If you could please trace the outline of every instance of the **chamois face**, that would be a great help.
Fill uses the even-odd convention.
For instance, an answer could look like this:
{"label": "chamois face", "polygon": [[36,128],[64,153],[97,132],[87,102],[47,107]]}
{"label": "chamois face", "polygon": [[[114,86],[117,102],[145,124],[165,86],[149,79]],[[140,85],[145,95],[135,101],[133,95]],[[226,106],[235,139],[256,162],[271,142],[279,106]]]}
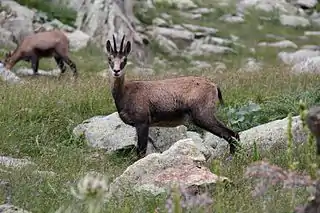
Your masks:
{"label": "chamois face", "polygon": [[110,40],[107,41],[106,46],[107,51],[108,55],[108,62],[110,70],[113,76],[113,77],[117,78],[122,77],[125,73],[124,68],[126,65],[127,61],[127,57],[131,50],[131,45],[130,41],[127,41],[125,48],[123,48],[124,40],[125,36],[122,38],[119,51],[117,49],[116,43],[114,35],[113,34],[113,39],[114,47],[112,48]]}

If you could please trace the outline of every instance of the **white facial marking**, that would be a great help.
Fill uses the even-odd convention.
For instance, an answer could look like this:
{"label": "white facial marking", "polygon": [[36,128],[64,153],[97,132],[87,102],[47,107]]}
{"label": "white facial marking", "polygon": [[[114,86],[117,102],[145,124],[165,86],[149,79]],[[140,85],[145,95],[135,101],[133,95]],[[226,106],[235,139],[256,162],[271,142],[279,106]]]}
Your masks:
{"label": "white facial marking", "polygon": [[115,58],[114,61],[114,65],[113,70],[120,70],[120,67],[122,60],[118,58]]}
{"label": "white facial marking", "polygon": [[121,58],[117,57],[113,57],[115,58],[111,58],[109,62],[110,67],[113,77],[121,77],[124,73],[123,68],[123,66],[121,70],[122,63],[123,63],[125,59],[124,57]]}

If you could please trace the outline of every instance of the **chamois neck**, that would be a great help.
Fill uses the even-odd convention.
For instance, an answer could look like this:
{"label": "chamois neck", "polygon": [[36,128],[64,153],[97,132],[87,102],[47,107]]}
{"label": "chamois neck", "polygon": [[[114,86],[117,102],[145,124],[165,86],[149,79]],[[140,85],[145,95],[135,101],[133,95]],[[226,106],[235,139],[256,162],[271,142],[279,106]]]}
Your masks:
{"label": "chamois neck", "polygon": [[124,75],[122,76],[117,78],[111,77],[112,79],[111,87],[112,93],[113,98],[117,101],[117,100],[121,99],[122,95],[123,97],[124,91],[124,85],[125,81],[125,77]]}

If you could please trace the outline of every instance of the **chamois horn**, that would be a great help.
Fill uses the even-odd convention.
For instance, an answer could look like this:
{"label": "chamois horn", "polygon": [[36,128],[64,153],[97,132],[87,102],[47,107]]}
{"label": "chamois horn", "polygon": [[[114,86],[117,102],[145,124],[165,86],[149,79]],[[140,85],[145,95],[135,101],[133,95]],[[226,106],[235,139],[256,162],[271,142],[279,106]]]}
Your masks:
{"label": "chamois horn", "polygon": [[115,37],[113,34],[113,38],[114,48],[114,52],[117,53],[117,49]]}
{"label": "chamois horn", "polygon": [[123,47],[125,36],[126,35],[123,35],[120,46],[120,50],[119,50],[122,54],[123,52]]}

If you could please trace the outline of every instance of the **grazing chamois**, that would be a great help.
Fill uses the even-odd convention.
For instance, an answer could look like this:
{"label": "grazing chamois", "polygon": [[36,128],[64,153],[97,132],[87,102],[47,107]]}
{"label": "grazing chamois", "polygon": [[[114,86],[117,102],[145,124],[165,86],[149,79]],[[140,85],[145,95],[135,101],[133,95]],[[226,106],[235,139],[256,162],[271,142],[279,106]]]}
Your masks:
{"label": "grazing chamois", "polygon": [[73,76],[77,78],[77,68],[74,62],[70,60],[68,55],[69,49],[69,41],[65,34],[61,30],[53,29],[55,30],[40,32],[26,36],[17,47],[13,52],[6,53],[4,62],[3,63],[6,69],[11,70],[14,65],[21,60],[31,62],[34,76],[38,74],[39,59],[43,58],[54,57],[56,63],[61,71],[61,76],[66,70],[65,62],[69,66],[73,72]]}
{"label": "grazing chamois", "polygon": [[135,127],[138,139],[137,148],[137,155],[139,159],[146,155],[147,145],[149,137],[149,127],[157,126],[160,127],[173,127],[190,122],[203,129],[210,132],[215,135],[226,140],[230,146],[230,153],[233,154],[237,151],[238,140],[240,142],[239,134],[228,128],[216,118],[215,113],[217,100],[223,103],[222,95],[220,89],[206,78],[193,76],[173,78],[161,80],[153,80],[125,81],[125,73],[124,69],[127,62],[127,57],[131,51],[131,42],[127,41],[124,47],[125,36],[123,36],[121,42],[119,51],[117,48],[115,37],[113,34],[113,48],[109,39],[106,44],[108,63],[110,68],[112,81],[111,86],[112,93],[119,116],[124,123]]}

